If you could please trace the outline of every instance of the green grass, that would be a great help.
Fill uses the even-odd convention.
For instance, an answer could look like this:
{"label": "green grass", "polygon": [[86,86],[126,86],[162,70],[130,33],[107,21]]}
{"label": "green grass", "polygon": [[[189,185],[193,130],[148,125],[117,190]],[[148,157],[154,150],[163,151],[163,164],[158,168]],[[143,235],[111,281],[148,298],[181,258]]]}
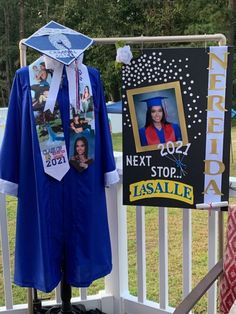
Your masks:
{"label": "green grass", "polygon": [[122,151],[122,133],[114,133],[116,134],[112,134],[112,138],[113,148],[114,151]]}
{"label": "green grass", "polygon": [[[169,273],[169,305],[175,306],[181,301],[182,293],[182,210],[174,209],[168,209],[168,227],[169,249],[168,255],[169,257],[168,267]],[[147,299],[159,302],[159,269],[158,260],[159,256],[158,233],[158,209],[154,207],[145,207],[145,214],[146,236],[146,256],[147,278]],[[192,267],[193,287],[204,277],[207,272],[208,211],[192,211],[192,232],[193,236],[192,253],[193,269]],[[137,267],[136,244],[136,223],[135,208],[129,205],[127,208],[128,249],[129,275],[129,289],[131,294],[137,295]],[[7,197],[7,203],[10,239],[10,252],[12,272],[13,273],[14,250],[15,228],[16,198]],[[13,285],[14,304],[26,303],[27,289],[21,288]],[[231,157],[231,176],[236,176],[236,126],[232,130],[232,141],[234,149],[234,158]],[[193,313],[198,314],[206,313],[207,297],[204,295],[194,308]],[[104,279],[98,279],[88,288],[88,294],[94,294],[104,288]],[[121,134],[113,134],[113,149],[117,151],[122,151]],[[0,258],[0,306],[4,304],[3,278],[2,261]],[[40,297],[45,298],[52,297],[53,294],[38,293]],[[73,295],[78,295],[78,289],[73,289]],[[234,201],[230,200],[231,204]]]}
{"label": "green grass", "polygon": [[[169,250],[168,254],[169,288],[169,304],[174,307],[181,301],[182,293],[182,221],[182,210],[176,209],[168,209],[168,232]],[[147,279],[147,299],[157,302],[159,301],[159,268],[158,261],[159,257],[158,232],[159,227],[158,218],[158,209],[154,207],[145,207],[145,214],[146,238],[146,257]],[[208,233],[207,229],[208,217],[208,212],[204,211],[192,211],[193,227],[193,250],[192,254],[193,266],[192,270],[193,276],[193,285],[194,287],[207,272],[207,249]],[[137,295],[137,285],[136,242],[136,233],[135,208],[131,206],[128,206],[127,214],[128,226],[129,276],[129,290],[133,295]],[[207,298],[203,297],[197,306],[200,310],[206,309]],[[194,313],[202,313],[197,311]]]}

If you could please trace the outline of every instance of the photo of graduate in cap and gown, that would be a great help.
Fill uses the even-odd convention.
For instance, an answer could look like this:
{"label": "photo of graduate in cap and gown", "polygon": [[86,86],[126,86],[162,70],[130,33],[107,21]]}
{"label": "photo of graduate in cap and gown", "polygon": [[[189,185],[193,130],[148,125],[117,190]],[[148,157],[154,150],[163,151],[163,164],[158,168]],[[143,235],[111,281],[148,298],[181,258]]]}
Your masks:
{"label": "photo of graduate in cap and gown", "polygon": [[141,101],[146,102],[147,106],[145,126],[139,129],[139,134],[140,138],[141,146],[153,145],[162,143],[166,143],[169,141],[174,142],[182,140],[181,131],[179,125],[176,123],[171,123],[167,121],[166,112],[164,108],[164,99],[168,98],[159,96],[158,97],[154,97],[147,99]]}

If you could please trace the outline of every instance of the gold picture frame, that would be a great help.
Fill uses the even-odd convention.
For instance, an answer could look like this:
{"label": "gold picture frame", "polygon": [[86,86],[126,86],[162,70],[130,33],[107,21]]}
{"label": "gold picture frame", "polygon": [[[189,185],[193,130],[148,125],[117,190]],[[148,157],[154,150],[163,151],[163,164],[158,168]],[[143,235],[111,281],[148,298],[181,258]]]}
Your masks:
{"label": "gold picture frame", "polygon": [[[135,142],[136,152],[142,152],[158,150],[158,145],[150,145],[142,146],[141,143],[139,133],[139,127],[137,119],[137,114],[135,105],[135,101],[134,99],[136,95],[146,95],[147,99],[151,93],[152,95],[156,92],[157,95],[161,92],[170,90],[174,90],[175,99],[176,105],[176,109],[178,113],[179,126],[181,131],[183,145],[186,145],[188,142],[188,138],[185,118],[182,97],[181,90],[179,80],[174,82],[161,84],[127,90],[128,107],[129,107],[131,119],[131,123]],[[165,146],[167,144],[161,144]]]}

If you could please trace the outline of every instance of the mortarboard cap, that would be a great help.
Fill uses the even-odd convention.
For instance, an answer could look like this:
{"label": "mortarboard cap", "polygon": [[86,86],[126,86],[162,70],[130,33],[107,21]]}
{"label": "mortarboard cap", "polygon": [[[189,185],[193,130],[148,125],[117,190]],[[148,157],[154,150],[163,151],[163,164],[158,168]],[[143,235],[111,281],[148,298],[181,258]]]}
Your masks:
{"label": "mortarboard cap", "polygon": [[155,97],[143,100],[142,101],[142,102],[146,102],[147,103],[147,107],[150,108],[153,106],[163,106],[162,100],[167,98],[168,97],[157,96]]}
{"label": "mortarboard cap", "polygon": [[27,39],[23,43],[28,46],[66,65],[70,64],[78,58],[87,48],[93,44],[93,39],[62,25],[53,21],[51,21],[37,31]]}

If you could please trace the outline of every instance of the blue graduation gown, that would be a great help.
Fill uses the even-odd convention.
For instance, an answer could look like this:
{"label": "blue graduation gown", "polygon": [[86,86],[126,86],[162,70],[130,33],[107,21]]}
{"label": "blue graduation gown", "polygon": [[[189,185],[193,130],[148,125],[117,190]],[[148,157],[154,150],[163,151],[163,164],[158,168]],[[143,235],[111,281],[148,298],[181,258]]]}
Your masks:
{"label": "blue graduation gown", "polygon": [[[61,267],[65,265],[65,273],[67,284],[78,287],[88,287],[92,281],[109,273],[112,267],[110,242],[107,217],[107,212],[104,186],[112,184],[118,181],[118,176],[115,165],[111,139],[102,85],[99,72],[95,69],[88,67],[93,92],[95,112],[95,156],[94,161],[84,172],[79,172],[72,166],[60,182],[44,173],[36,130],[32,106],[28,67],[24,67],[16,72],[11,92],[7,122],[4,138],[0,154],[0,192],[18,196],[15,256],[15,269],[14,282],[18,285],[26,287],[33,287],[43,291],[48,292],[55,288],[61,279],[62,274]],[[58,94],[58,101],[61,113],[67,150],[69,153],[69,105],[68,82],[64,71],[64,78]]]}

